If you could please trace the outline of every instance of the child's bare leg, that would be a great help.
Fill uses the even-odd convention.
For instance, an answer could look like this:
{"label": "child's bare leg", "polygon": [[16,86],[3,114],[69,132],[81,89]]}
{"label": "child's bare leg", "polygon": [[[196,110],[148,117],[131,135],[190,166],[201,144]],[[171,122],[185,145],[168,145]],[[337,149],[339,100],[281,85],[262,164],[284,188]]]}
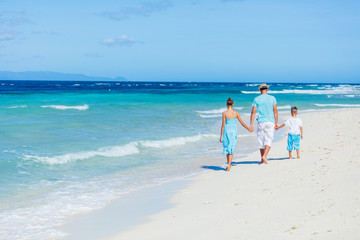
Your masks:
{"label": "child's bare leg", "polygon": [[299,160],[300,156],[300,150],[298,149],[296,150],[297,154],[297,157]]}
{"label": "child's bare leg", "polygon": [[292,151],[289,151],[289,159],[292,159]]}
{"label": "child's bare leg", "polygon": [[231,170],[231,164],[233,156],[233,154],[229,154],[227,155],[228,157],[228,165],[226,170],[229,171]]}

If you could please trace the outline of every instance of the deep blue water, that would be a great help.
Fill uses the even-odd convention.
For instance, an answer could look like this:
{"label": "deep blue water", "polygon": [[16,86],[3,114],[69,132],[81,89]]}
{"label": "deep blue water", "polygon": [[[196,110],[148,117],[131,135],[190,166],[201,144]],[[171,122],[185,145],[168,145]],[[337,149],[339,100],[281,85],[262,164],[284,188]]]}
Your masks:
{"label": "deep blue water", "polygon": [[[66,216],[104,206],[113,199],[120,197],[127,192],[180,178],[203,171],[205,166],[223,165],[225,159],[221,154],[221,145],[218,141],[221,121],[221,114],[225,109],[225,104],[228,97],[232,97],[235,102],[235,108],[248,124],[252,100],[259,94],[255,83],[185,83],[163,82],[100,82],[34,81],[0,81],[0,239],[36,239],[45,239],[51,236],[60,236],[65,233],[59,232],[53,225],[64,223]],[[295,84],[279,83],[271,84],[269,93],[276,97],[282,118],[287,117],[291,106],[297,106],[300,113],[330,109],[360,107],[360,84]],[[256,149],[254,134],[249,134],[239,125],[239,137],[235,160],[240,158]]]}

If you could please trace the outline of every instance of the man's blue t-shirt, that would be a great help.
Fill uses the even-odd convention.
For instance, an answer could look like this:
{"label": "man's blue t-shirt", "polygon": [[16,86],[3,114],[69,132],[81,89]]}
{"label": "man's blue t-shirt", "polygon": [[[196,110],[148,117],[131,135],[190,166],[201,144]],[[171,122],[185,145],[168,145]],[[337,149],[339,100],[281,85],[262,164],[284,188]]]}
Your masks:
{"label": "man's blue t-shirt", "polygon": [[257,121],[260,122],[275,122],[274,115],[273,105],[276,104],[277,104],[275,97],[272,96],[267,94],[262,94],[254,99],[252,106],[256,106],[257,107],[258,115]]}

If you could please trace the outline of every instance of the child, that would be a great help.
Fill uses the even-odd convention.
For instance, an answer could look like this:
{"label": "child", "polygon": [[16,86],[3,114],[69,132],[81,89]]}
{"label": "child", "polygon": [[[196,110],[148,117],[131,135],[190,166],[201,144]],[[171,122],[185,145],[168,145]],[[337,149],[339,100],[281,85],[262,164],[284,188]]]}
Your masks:
{"label": "child", "polygon": [[285,121],[285,123],[277,127],[276,130],[285,126],[285,125],[289,127],[288,142],[287,149],[289,152],[289,159],[292,159],[292,150],[295,149],[297,153],[297,158],[300,158],[300,136],[302,140],[303,138],[303,125],[301,119],[297,118],[298,110],[297,112],[297,107],[292,107],[291,109],[291,113],[292,117]]}
{"label": "child", "polygon": [[221,129],[220,140],[223,144],[223,151],[222,153],[227,155],[227,163],[228,165],[226,169],[228,171],[230,171],[231,167],[231,163],[236,145],[237,137],[237,132],[236,119],[238,119],[242,126],[248,130],[249,131],[250,131],[249,127],[243,122],[238,112],[233,110],[234,103],[232,99],[228,98],[226,105],[227,105],[227,111],[223,112],[222,117],[222,124]]}

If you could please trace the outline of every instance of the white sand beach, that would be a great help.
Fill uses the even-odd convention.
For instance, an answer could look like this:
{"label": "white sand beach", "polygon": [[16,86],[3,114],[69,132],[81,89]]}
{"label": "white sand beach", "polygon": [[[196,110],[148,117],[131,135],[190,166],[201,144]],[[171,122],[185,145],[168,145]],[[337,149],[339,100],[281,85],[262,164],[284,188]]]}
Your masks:
{"label": "white sand beach", "polygon": [[360,137],[360,109],[348,109],[308,113],[298,116],[304,121],[304,139],[301,143],[301,159],[287,159],[286,138],[274,143],[269,155],[269,165],[258,165],[259,156],[257,152],[245,159],[240,159],[235,155],[231,172],[216,169],[197,176],[192,179],[192,183],[176,193],[170,200],[175,206],[149,217],[146,223],[133,226],[129,230],[115,235],[106,240],[135,239],[276,239],[347,239],[360,239],[360,163],[359,159]]}

